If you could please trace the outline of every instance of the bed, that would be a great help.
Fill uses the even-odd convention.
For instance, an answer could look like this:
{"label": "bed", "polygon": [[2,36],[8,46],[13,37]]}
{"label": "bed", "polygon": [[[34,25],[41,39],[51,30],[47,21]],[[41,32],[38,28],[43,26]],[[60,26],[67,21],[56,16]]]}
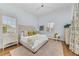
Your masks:
{"label": "bed", "polygon": [[37,34],[35,35],[29,36],[25,36],[21,35],[20,43],[27,48],[34,53],[36,53],[39,49],[40,48],[47,42],[48,42],[48,39],[46,35],[41,34]]}

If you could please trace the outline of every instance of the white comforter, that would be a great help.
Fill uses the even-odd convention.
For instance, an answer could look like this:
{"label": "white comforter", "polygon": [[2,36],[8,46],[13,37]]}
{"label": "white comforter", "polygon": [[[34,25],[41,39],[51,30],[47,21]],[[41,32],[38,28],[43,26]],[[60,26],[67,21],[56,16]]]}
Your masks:
{"label": "white comforter", "polygon": [[28,36],[27,37],[21,36],[21,41],[25,42],[26,43],[33,49],[34,49],[40,45],[41,43],[42,45],[44,41],[48,41],[48,39],[46,35],[40,34],[36,34],[38,35]]}
{"label": "white comforter", "polygon": [[45,35],[38,34],[37,37],[37,38],[34,42],[34,46],[33,44],[32,48],[36,47],[43,42],[48,40],[47,36]]}

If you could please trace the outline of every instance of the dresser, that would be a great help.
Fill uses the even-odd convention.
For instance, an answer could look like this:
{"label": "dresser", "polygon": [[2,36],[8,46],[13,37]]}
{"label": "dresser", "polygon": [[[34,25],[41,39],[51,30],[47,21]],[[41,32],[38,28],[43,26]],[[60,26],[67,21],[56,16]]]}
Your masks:
{"label": "dresser", "polygon": [[64,39],[66,44],[69,45],[70,35],[70,28],[64,28]]}
{"label": "dresser", "polygon": [[0,15],[0,36],[1,40],[0,38],[1,47],[0,48],[2,47],[4,51],[4,48],[8,47],[15,44],[18,44],[18,37],[17,26],[17,22],[15,17],[8,16],[4,15]]}

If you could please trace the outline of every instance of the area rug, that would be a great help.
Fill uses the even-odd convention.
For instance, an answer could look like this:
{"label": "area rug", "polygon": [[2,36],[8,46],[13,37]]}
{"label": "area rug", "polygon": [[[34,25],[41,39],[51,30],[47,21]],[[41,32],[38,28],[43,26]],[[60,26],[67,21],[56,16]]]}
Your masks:
{"label": "area rug", "polygon": [[63,56],[64,55],[63,52],[63,47],[61,42],[59,41],[50,40],[42,47],[34,54],[26,48],[23,46],[21,46],[17,48],[10,51],[11,56]]}

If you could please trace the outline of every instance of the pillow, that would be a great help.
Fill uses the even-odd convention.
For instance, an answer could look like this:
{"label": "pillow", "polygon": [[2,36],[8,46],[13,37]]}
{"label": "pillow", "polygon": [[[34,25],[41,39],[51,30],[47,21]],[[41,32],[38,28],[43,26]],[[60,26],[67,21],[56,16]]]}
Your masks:
{"label": "pillow", "polygon": [[28,32],[26,31],[22,31],[22,35],[24,36],[28,36]]}
{"label": "pillow", "polygon": [[33,31],[28,31],[28,36],[32,36],[33,35]]}
{"label": "pillow", "polygon": [[33,35],[37,34],[36,31],[33,31]]}
{"label": "pillow", "polygon": [[29,31],[28,34],[28,36],[31,36],[37,34],[36,31]]}
{"label": "pillow", "polygon": [[31,36],[37,34],[36,31],[23,31],[23,36]]}

